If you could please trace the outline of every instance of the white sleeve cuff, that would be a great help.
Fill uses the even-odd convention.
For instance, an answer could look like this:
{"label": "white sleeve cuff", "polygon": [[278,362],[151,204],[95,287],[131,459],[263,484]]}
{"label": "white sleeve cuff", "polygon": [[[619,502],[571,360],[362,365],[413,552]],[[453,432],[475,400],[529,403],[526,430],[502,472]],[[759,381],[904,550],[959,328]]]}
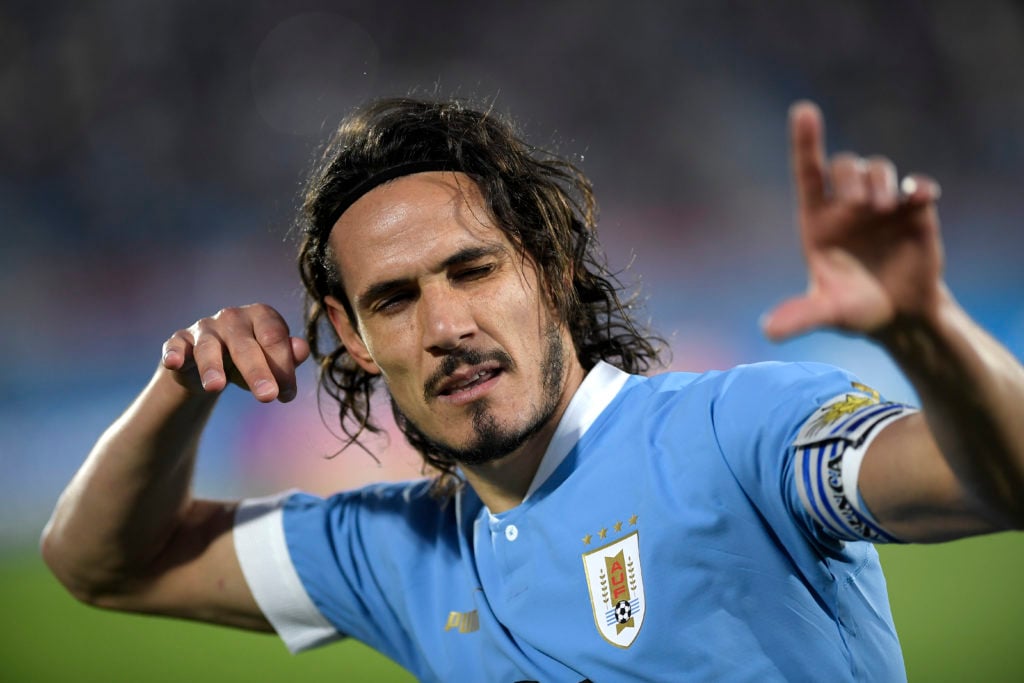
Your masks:
{"label": "white sleeve cuff", "polygon": [[236,552],[245,578],[257,604],[291,653],[295,653],[334,641],[343,637],[321,613],[308,595],[292,563],[285,539],[282,507],[292,491],[263,498],[244,500],[236,511],[233,534]]}

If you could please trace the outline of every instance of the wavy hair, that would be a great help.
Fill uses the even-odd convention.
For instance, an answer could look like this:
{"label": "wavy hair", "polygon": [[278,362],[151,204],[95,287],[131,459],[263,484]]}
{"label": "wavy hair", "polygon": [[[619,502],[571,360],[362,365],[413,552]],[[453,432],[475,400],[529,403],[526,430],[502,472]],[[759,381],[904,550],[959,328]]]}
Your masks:
{"label": "wavy hair", "polygon": [[[536,265],[543,287],[559,317],[568,325],[579,361],[587,371],[602,359],[630,373],[643,373],[659,362],[664,342],[635,323],[636,295],[626,296],[622,284],[609,269],[596,235],[596,206],[591,183],[573,163],[525,143],[511,124],[488,109],[477,110],[459,101],[435,101],[407,98],[377,100],[349,115],[328,142],[306,185],[299,219],[302,238],[297,262],[306,291],[304,308],[305,330],[320,375],[320,388],[337,401],[340,426],[348,440],[343,449],[356,443],[364,432],[379,433],[381,429],[371,418],[371,400],[381,376],[367,373],[351,357],[328,320],[325,298],[330,294],[342,302],[354,325],[356,320],[328,243],[330,232],[343,211],[378,178],[396,176],[395,168],[424,166],[464,172],[477,183],[488,208],[514,247]],[[443,454],[432,452],[396,412],[399,427],[429,465],[439,472],[433,491],[442,497],[460,485],[455,463]]]}

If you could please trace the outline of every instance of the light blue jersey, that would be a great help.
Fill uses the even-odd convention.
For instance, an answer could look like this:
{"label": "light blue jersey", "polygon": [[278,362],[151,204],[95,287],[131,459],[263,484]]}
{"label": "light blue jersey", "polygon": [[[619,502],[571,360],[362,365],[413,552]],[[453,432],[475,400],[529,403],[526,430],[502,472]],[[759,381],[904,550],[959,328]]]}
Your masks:
{"label": "light blue jersey", "polygon": [[602,363],[590,372],[565,413],[525,501],[513,510],[492,516],[468,486],[446,507],[427,497],[429,482],[377,485],[323,499],[298,493],[245,502],[235,524],[236,545],[245,575],[261,608],[293,652],[349,635],[388,655],[423,681],[598,681],[905,681],[904,666],[876,553],[869,542],[841,540],[882,533],[858,499],[853,507],[846,501],[837,452],[854,452],[869,430],[903,409],[880,401],[847,373],[824,365],[769,363],[704,374],[671,373],[649,378],[630,376]]}

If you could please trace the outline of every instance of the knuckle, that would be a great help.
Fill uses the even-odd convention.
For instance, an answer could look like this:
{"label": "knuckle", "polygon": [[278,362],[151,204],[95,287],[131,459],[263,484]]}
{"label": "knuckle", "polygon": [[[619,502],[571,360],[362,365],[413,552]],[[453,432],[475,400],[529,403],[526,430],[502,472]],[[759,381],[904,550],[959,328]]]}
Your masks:
{"label": "knuckle", "polygon": [[200,335],[195,341],[194,346],[197,351],[205,351],[218,348],[221,346],[220,340],[211,335]]}
{"label": "knuckle", "polygon": [[177,348],[189,342],[189,334],[188,330],[182,329],[173,333],[164,343],[164,348]]}
{"label": "knuckle", "polygon": [[278,345],[287,341],[289,337],[289,332],[287,326],[280,324],[266,324],[260,326],[256,334],[256,339],[259,344],[264,347],[269,347]]}
{"label": "knuckle", "polygon": [[874,176],[878,178],[883,179],[895,176],[895,165],[887,159],[883,158],[874,158],[869,161],[869,172]]}
{"label": "knuckle", "polygon": [[218,310],[211,318],[213,320],[230,322],[237,319],[240,315],[240,310],[236,307],[226,307]]}
{"label": "knuckle", "polygon": [[197,321],[191,326],[190,331],[193,336],[197,338],[202,335],[216,328],[217,324],[217,316],[203,317]]}
{"label": "knuckle", "polygon": [[863,159],[857,154],[851,151],[841,151],[834,154],[832,158],[832,163],[835,165],[845,165],[849,164],[852,165],[857,163]]}
{"label": "knuckle", "polygon": [[275,308],[263,303],[253,303],[242,307],[240,310],[244,311],[254,319],[263,319],[272,318],[278,320],[282,320],[281,316]]}
{"label": "knuckle", "polygon": [[867,192],[860,192],[849,195],[845,199],[845,203],[851,208],[858,211],[862,211],[871,207],[872,205],[872,196]]}

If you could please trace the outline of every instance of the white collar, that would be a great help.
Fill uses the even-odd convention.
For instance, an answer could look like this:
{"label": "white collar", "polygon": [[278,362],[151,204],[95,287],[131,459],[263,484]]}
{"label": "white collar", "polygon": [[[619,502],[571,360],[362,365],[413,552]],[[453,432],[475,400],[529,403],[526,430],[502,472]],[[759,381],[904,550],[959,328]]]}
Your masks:
{"label": "white collar", "polygon": [[603,361],[599,361],[588,373],[574,395],[566,409],[550,442],[524,498],[524,502],[546,481],[562,462],[575,445],[618,393],[631,375]]}

